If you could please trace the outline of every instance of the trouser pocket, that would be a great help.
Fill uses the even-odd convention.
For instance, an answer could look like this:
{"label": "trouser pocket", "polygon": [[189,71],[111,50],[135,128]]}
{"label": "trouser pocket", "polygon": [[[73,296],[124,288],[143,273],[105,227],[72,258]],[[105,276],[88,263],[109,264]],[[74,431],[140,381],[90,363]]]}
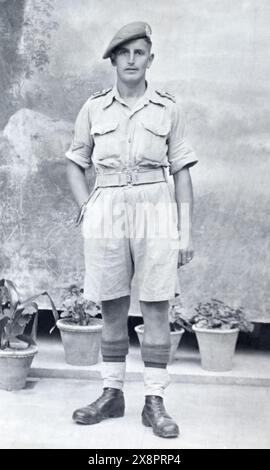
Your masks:
{"label": "trouser pocket", "polygon": [[103,188],[97,187],[90,193],[88,200],[86,204],[85,209],[82,220],[82,233],[85,239],[87,233],[88,234],[87,239],[89,235],[91,231],[91,227],[100,223],[101,223],[100,219],[102,215],[101,210],[97,209],[96,208],[95,204],[100,195]]}

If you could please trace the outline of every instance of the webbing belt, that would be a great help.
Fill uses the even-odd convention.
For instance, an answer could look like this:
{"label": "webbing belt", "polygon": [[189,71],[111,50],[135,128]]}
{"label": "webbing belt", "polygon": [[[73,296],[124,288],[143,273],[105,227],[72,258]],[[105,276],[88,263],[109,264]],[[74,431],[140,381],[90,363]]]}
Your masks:
{"label": "webbing belt", "polygon": [[166,181],[163,168],[160,167],[158,168],[144,171],[138,170],[118,172],[106,173],[98,173],[96,179],[96,187],[111,187],[118,186],[135,185],[151,183],[160,182]]}

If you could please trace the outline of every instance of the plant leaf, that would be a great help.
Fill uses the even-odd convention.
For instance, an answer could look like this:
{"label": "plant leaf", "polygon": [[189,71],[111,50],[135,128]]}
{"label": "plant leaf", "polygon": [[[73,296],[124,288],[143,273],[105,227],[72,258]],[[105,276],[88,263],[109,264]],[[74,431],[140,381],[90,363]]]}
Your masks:
{"label": "plant leaf", "polygon": [[36,345],[36,343],[33,338],[32,338],[29,336],[23,334],[21,335],[17,335],[19,336],[15,337],[21,341],[25,342],[29,345]]}
{"label": "plant leaf", "polygon": [[9,301],[9,294],[6,286],[2,285],[0,285],[0,309],[3,305],[7,305]]}
{"label": "plant leaf", "polygon": [[12,306],[16,306],[15,305],[20,303],[21,299],[20,295],[13,282],[9,280],[5,279],[5,285],[7,288],[9,293],[10,299]]}
{"label": "plant leaf", "polygon": [[29,304],[25,306],[21,313],[23,315],[33,315],[37,313],[38,311],[38,307],[37,303],[34,302],[30,302]]}
{"label": "plant leaf", "polygon": [[71,316],[70,312],[64,311],[62,313],[61,311],[60,317],[63,318],[71,317]]}
{"label": "plant leaf", "polygon": [[6,307],[2,309],[4,310],[2,311],[5,316],[11,318],[13,314],[13,312],[10,308]]}
{"label": "plant leaf", "polygon": [[56,323],[59,317],[57,310],[53,301],[51,297],[46,290],[45,292],[41,292],[35,295],[30,297],[20,304],[20,309],[22,306],[24,307],[35,300],[42,295],[43,296],[47,296],[50,302],[52,308],[52,312]]}
{"label": "plant leaf", "polygon": [[36,343],[37,337],[38,320],[38,315],[35,315],[33,322],[33,323],[30,336]]}
{"label": "plant leaf", "polygon": [[0,350],[2,346],[2,338],[4,334],[6,324],[7,324],[9,320],[8,317],[3,317],[2,319],[1,317],[0,324]]}
{"label": "plant leaf", "polygon": [[24,324],[23,322],[19,322],[11,325],[10,332],[11,335],[15,337],[16,337],[21,334],[23,334],[23,332],[27,323],[27,321],[24,321]]}

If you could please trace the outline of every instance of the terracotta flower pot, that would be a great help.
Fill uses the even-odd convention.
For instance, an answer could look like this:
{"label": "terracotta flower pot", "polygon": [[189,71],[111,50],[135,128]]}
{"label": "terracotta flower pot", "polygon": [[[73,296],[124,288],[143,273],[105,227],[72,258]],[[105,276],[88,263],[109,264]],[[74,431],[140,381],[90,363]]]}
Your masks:
{"label": "terracotta flower pot", "polygon": [[[171,363],[174,359],[177,349],[179,345],[184,332],[184,328],[180,330],[176,331],[171,331],[170,333],[171,343],[170,354],[169,363]],[[143,324],[135,326],[135,331],[136,331],[139,341],[141,347],[142,345],[144,329],[144,325]]]}
{"label": "terracotta flower pot", "polygon": [[87,366],[96,364],[98,362],[100,349],[102,328],[102,320],[100,319],[93,318],[91,324],[86,326],[82,326],[66,321],[68,320],[61,319],[57,321],[57,327],[59,328],[64,348],[66,362],[71,365],[80,365]]}
{"label": "terracotta flower pot", "polygon": [[193,327],[198,342],[201,359],[202,368],[209,371],[228,371],[232,369],[233,365],[233,359],[239,332],[239,329],[230,329],[226,330],[220,329],[205,329],[194,326]]}
{"label": "terracotta flower pot", "polygon": [[21,349],[15,349],[10,348],[2,350],[0,350],[0,388],[9,391],[14,390],[18,390],[22,389],[25,385],[26,381],[34,356],[38,351],[37,346],[32,345],[28,347]]}

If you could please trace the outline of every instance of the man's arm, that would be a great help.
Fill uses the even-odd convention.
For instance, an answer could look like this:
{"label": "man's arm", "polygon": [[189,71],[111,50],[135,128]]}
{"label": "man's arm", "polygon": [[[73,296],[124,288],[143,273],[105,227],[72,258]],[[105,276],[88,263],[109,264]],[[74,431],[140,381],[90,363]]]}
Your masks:
{"label": "man's arm", "polygon": [[194,252],[192,238],[192,230],[193,208],[193,191],[192,182],[188,166],[186,166],[179,171],[173,174],[175,189],[175,195],[177,204],[178,216],[178,227],[180,234],[180,249],[179,254],[178,267],[187,263],[190,262],[194,255]]}
{"label": "man's arm", "polygon": [[89,193],[89,189],[85,173],[85,169],[71,160],[67,160],[67,164],[66,169],[67,177],[74,199],[80,208],[84,202],[88,199]]}

